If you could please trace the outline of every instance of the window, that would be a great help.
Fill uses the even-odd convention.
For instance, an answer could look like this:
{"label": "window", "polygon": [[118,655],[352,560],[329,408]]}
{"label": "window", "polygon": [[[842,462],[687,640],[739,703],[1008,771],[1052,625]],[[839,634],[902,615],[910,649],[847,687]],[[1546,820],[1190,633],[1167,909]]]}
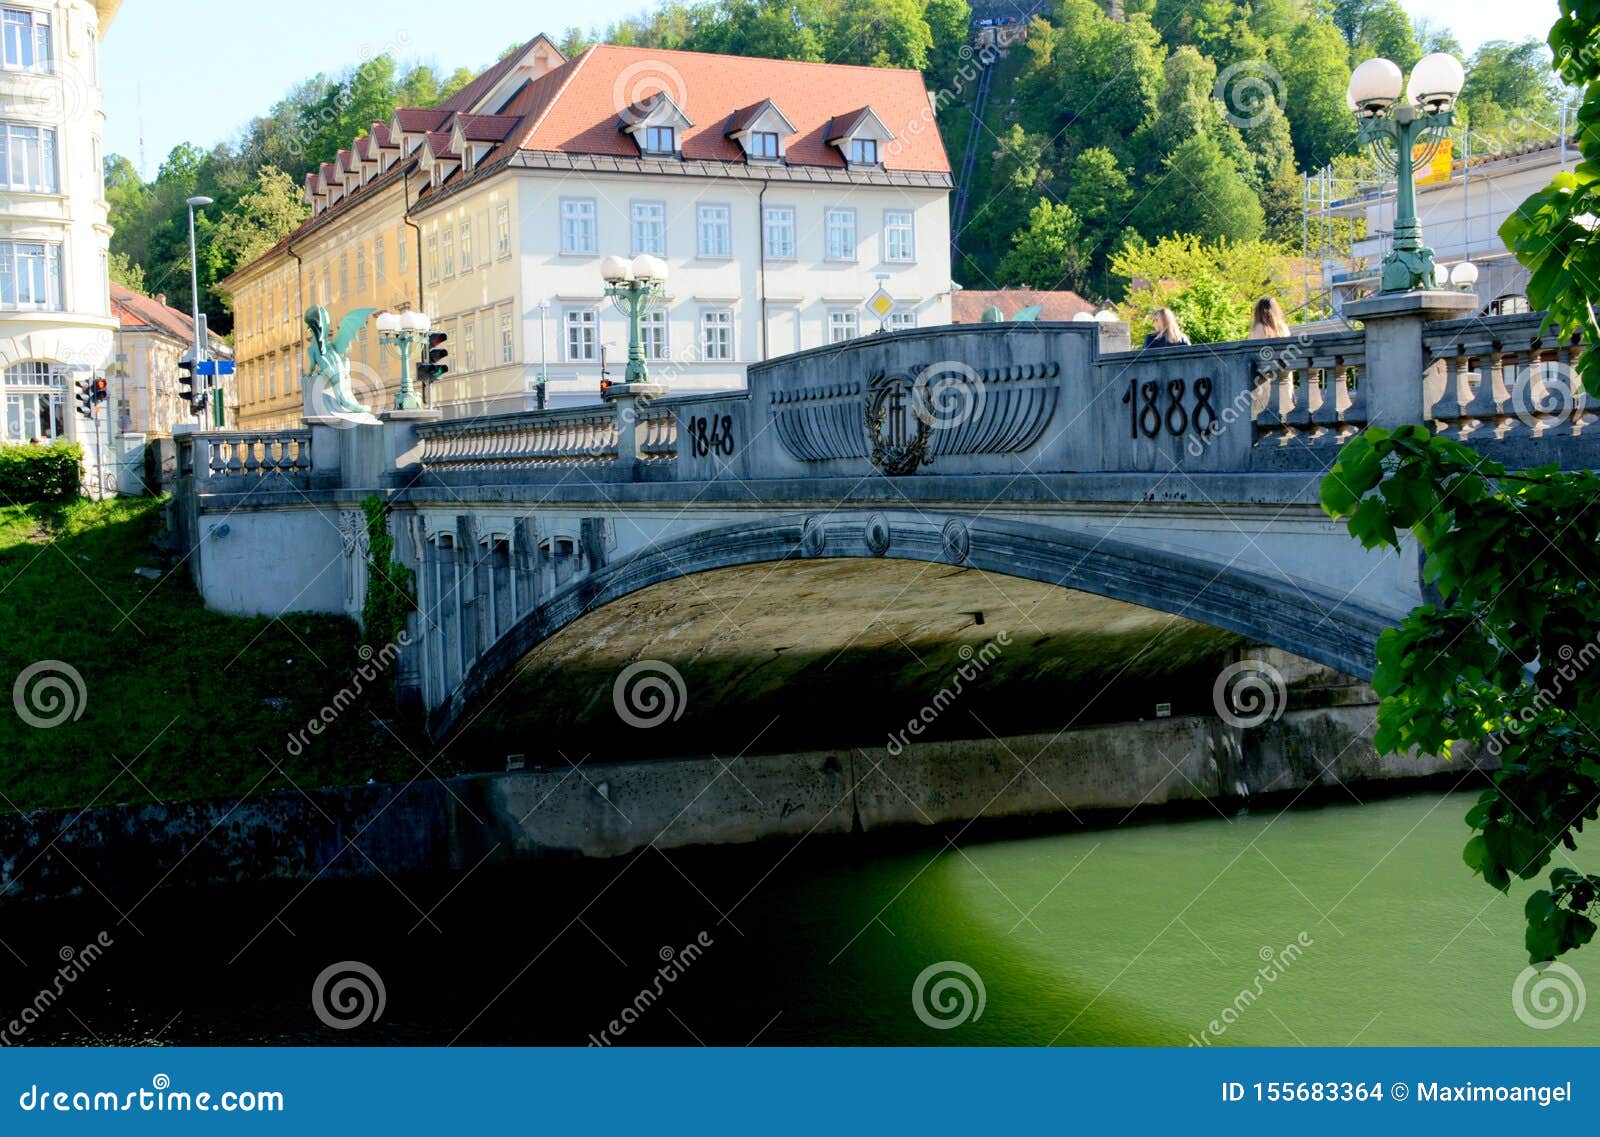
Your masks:
{"label": "window", "polygon": [[753,158],[774,159],[779,158],[779,138],[776,132],[752,132],[748,137],[748,155]]}
{"label": "window", "polygon": [[373,250],[373,260],[375,281],[379,283],[384,282],[386,275],[386,238],[382,233],[374,237]]}
{"label": "window", "polygon": [[397,254],[397,270],[402,278],[406,274],[408,262],[409,236],[406,228],[402,227],[397,232],[396,248]]}
{"label": "window", "polygon": [[591,361],[598,358],[598,317],[594,309],[569,310],[565,315],[567,360],[572,361]]}
{"label": "window", "polygon": [[331,267],[326,263],[322,266],[321,275],[321,304],[325,307],[329,306],[332,301],[331,276]]}
{"label": "window", "polygon": [[859,331],[859,321],[858,312],[853,309],[831,310],[828,315],[828,344],[842,343],[856,337]]}
{"label": "window", "polygon": [[355,270],[356,274],[356,290],[365,291],[367,284],[367,256],[365,247],[359,247],[356,252]]}
{"label": "window", "polygon": [[456,263],[455,258],[455,240],[453,227],[447,224],[443,227],[441,235],[442,259],[442,274],[445,279],[451,279],[455,274]]}
{"label": "window", "polygon": [[340,253],[339,264],[339,294],[342,299],[348,297],[350,290],[350,267],[348,250]]}
{"label": "window", "polygon": [[0,123],[0,187],[21,191],[55,193],[58,187],[57,170],[57,135],[55,130],[14,123]]}
{"label": "window", "polygon": [[876,165],[878,161],[878,144],[876,140],[870,139],[857,138],[851,140],[849,160],[851,164],[867,165]]}
{"label": "window", "polygon": [[463,333],[463,370],[469,372],[476,370],[476,319],[470,316],[464,320]]}
{"label": "window", "polygon": [[764,243],[767,257],[775,259],[795,259],[796,253],[795,209],[788,206],[768,206],[764,212]]}
{"label": "window", "polygon": [[663,202],[637,201],[632,203],[630,208],[632,223],[632,253],[636,255],[645,254],[666,255],[665,206]]}
{"label": "window", "polygon": [[667,313],[662,308],[643,314],[640,321],[642,345],[646,359],[659,361],[668,359],[668,330]]}
{"label": "window", "polygon": [[669,126],[650,126],[645,128],[645,143],[643,148],[646,152],[656,154],[671,154],[677,151],[676,135],[676,128]]}
{"label": "window", "polygon": [[734,358],[733,347],[733,314],[730,308],[703,310],[700,323],[702,357],[709,361],[730,361]]}
{"label": "window", "polygon": [[855,261],[857,257],[857,234],[856,211],[849,208],[829,209],[825,216],[826,244],[826,256],[828,260],[845,261]]}
{"label": "window", "polygon": [[471,219],[463,219],[460,225],[460,243],[461,269],[463,273],[470,272],[474,268],[472,251],[473,245],[473,236]]}
{"label": "window", "polygon": [[24,442],[62,438],[66,432],[66,401],[68,374],[65,368],[57,364],[35,361],[11,365],[4,373],[5,411],[5,436],[7,441]]}
{"label": "window", "polygon": [[917,320],[915,312],[904,310],[896,310],[889,315],[886,321],[886,329],[892,332],[910,330],[917,328]]}
{"label": "window", "polygon": [[914,241],[913,214],[909,211],[890,210],[884,214],[885,253],[883,258],[888,261],[908,262],[914,260]]}
{"label": "window", "polygon": [[514,327],[512,314],[509,308],[502,308],[499,314],[500,360],[501,364],[510,364],[514,362],[515,356]]}
{"label": "window", "polygon": [[731,208],[726,205],[701,205],[698,210],[698,252],[701,257],[714,258],[727,258],[732,256],[731,225]]}
{"label": "window", "polygon": [[563,199],[560,204],[561,214],[561,250],[563,254],[572,255],[592,254],[598,252],[598,244],[596,220],[596,204],[594,199]]}
{"label": "window", "polygon": [[436,230],[428,232],[427,241],[427,275],[429,283],[436,283],[440,278],[440,261],[438,235]]}
{"label": "window", "polygon": [[500,258],[510,257],[511,252],[511,240],[510,207],[508,203],[502,203],[497,206],[496,213],[496,255]]}
{"label": "window", "polygon": [[62,247],[57,243],[0,241],[0,305],[5,307],[56,310],[63,310]]}
{"label": "window", "polygon": [[7,69],[47,72],[51,70],[52,53],[51,30],[48,14],[34,10],[7,7],[0,11],[0,35],[3,39],[0,58]]}

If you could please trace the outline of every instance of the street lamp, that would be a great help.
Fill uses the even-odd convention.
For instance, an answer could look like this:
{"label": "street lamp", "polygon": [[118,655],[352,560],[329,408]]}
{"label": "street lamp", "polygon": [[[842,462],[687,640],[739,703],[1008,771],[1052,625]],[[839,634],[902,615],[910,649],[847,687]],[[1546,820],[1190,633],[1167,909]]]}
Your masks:
{"label": "street lamp", "polygon": [[1453,105],[1464,84],[1465,73],[1459,61],[1446,53],[1433,53],[1417,63],[1406,86],[1400,68],[1388,59],[1374,58],[1363,63],[1353,72],[1347,93],[1347,104],[1358,119],[1360,144],[1370,148],[1381,162],[1394,167],[1398,182],[1393,250],[1384,258],[1380,286],[1385,294],[1437,287],[1433,252],[1423,244],[1421,224],[1416,213],[1415,174],[1415,147],[1426,146],[1421,165],[1431,161],[1453,123]]}
{"label": "street lamp", "polygon": [[537,383],[537,408],[542,411],[546,408],[548,375],[547,366],[547,344],[546,321],[550,308],[550,303],[548,299],[542,299],[539,303],[540,320],[541,354],[540,372]]}
{"label": "street lamp", "polygon": [[400,357],[400,381],[394,401],[394,410],[423,410],[422,401],[414,390],[411,357],[414,348],[426,342],[432,324],[425,312],[408,309],[400,312],[382,312],[375,317],[381,346],[394,346]]}
{"label": "street lamp", "polygon": [[625,381],[629,384],[648,382],[642,334],[642,317],[664,301],[669,266],[660,258],[646,254],[629,261],[621,256],[608,256],[601,263],[601,275],[606,284],[605,293],[629,320],[629,345]]}
{"label": "street lamp", "polygon": [[[195,217],[196,209],[214,204],[214,199],[200,194],[187,198],[191,272],[191,288],[194,346],[194,359],[198,373],[200,363],[207,358],[207,345],[203,344],[199,305]],[[220,426],[224,425],[222,418],[224,412],[220,405],[220,392],[215,400],[217,407],[213,412],[215,425]],[[212,385],[216,383],[216,377],[212,376]]]}

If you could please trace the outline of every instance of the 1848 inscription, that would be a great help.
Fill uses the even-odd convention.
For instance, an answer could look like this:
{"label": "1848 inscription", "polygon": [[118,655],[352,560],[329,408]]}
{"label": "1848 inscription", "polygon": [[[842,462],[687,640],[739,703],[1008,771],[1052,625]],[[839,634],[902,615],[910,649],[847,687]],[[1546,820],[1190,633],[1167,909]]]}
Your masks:
{"label": "1848 inscription", "polygon": [[714,416],[693,416],[687,424],[691,451],[694,457],[703,458],[716,453],[730,458],[735,452],[735,444],[732,415]]}

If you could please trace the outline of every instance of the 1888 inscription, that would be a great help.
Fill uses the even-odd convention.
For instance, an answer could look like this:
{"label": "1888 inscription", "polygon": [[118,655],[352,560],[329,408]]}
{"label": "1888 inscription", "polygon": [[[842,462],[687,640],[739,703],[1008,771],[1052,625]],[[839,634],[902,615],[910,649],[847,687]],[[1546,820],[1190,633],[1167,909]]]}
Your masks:
{"label": "1888 inscription", "polygon": [[1203,436],[1214,431],[1218,424],[1218,415],[1211,401],[1214,389],[1213,380],[1207,376],[1195,379],[1192,387],[1182,378],[1167,380],[1163,399],[1163,384],[1156,380],[1130,380],[1122,401],[1129,409],[1130,438],[1142,437],[1153,439],[1164,431],[1171,436],[1180,437],[1190,431]]}

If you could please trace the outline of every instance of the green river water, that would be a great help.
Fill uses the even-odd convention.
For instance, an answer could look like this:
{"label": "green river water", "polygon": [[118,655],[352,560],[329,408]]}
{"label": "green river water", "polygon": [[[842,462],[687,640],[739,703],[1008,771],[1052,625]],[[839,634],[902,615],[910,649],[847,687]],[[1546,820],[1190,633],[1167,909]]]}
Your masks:
{"label": "green river water", "polygon": [[[73,1017],[52,1013],[31,1040],[69,1042],[582,1044],[591,1039],[618,1044],[1184,1045],[1201,1037],[1217,1045],[1564,1045],[1600,1043],[1600,1010],[1536,1030],[1515,1013],[1512,988],[1525,967],[1521,906],[1527,885],[1501,897],[1472,876],[1459,859],[1471,795],[1458,792],[980,841],[887,842],[881,838],[642,853],[607,863],[525,862],[438,880],[227,889],[211,895],[162,894],[139,907],[140,936],[116,927],[117,943],[72,997]],[[387,999],[383,1018],[347,1032],[324,1028],[309,1007],[313,978],[335,960],[361,960],[382,976]],[[913,1006],[913,989],[927,967],[960,963],[983,985],[983,1012],[947,1030],[930,1026]],[[86,942],[104,919],[94,897],[8,926],[7,940],[25,959],[50,961],[56,944]],[[696,941],[707,945],[627,1023],[619,1018],[660,975],[661,960]],[[1578,984],[1600,986],[1600,946],[1569,956]],[[1291,943],[1297,947],[1270,983],[1258,976]],[[40,982],[30,974],[7,997],[23,1000]]]}

